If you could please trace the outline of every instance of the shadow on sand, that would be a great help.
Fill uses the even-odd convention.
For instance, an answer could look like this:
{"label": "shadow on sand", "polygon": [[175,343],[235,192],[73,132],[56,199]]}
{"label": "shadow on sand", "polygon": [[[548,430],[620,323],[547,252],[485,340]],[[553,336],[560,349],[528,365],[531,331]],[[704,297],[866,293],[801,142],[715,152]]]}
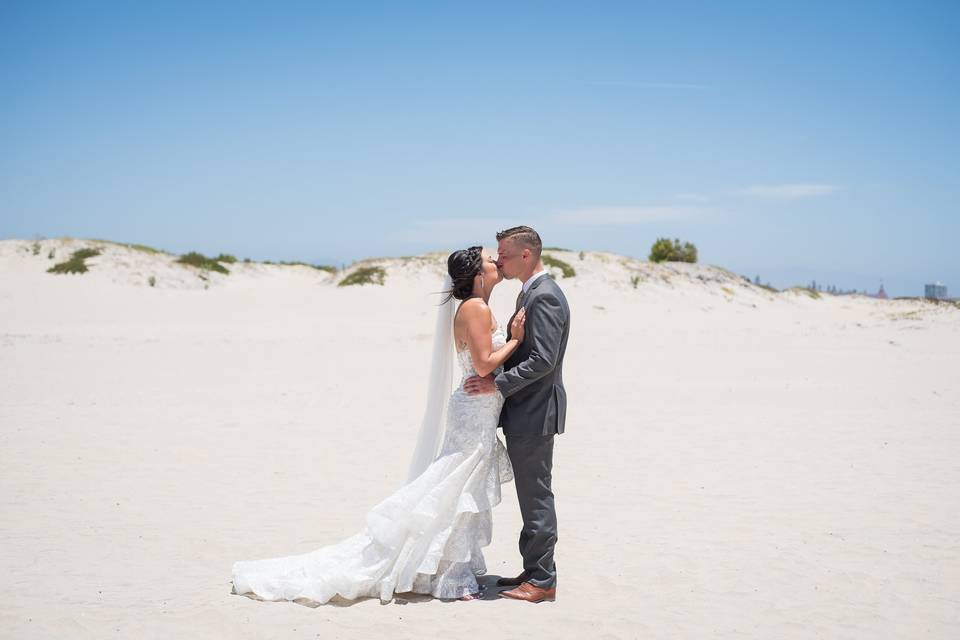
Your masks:
{"label": "shadow on sand", "polygon": [[[436,601],[446,603],[460,602],[456,599],[443,599],[424,594],[410,592],[406,593],[396,593],[391,601],[379,601],[383,605],[397,605],[418,604]],[[500,576],[494,575],[484,575],[476,577],[481,588],[479,600],[489,601],[494,600],[500,600],[499,592],[512,587],[498,587],[496,583]],[[317,608],[322,606],[349,607],[371,600],[377,600],[377,598],[360,598],[353,600],[349,600],[336,596],[326,603],[319,603],[315,601],[303,598],[292,601],[296,604],[312,608]],[[251,600],[266,601],[253,593],[237,594],[235,589],[231,588],[231,594],[244,596]]]}

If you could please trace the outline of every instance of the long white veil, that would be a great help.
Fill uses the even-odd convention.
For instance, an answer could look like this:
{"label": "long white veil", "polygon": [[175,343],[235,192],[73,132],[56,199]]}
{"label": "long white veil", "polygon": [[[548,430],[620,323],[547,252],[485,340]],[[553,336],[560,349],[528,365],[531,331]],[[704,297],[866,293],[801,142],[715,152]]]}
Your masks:
{"label": "long white veil", "polygon": [[[445,432],[448,402],[452,392],[454,364],[455,360],[453,332],[453,324],[456,308],[456,300],[451,297],[439,306],[437,316],[434,338],[432,360],[428,385],[427,402],[420,430],[409,469],[408,482],[420,476],[435,459],[441,447]],[[444,296],[453,289],[453,280],[447,274],[442,289]]]}

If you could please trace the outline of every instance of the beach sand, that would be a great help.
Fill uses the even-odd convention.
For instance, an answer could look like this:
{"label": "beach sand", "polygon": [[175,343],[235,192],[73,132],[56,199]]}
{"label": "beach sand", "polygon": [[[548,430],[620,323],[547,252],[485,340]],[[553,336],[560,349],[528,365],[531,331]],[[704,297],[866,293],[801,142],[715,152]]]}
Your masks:
{"label": "beach sand", "polygon": [[[573,311],[564,375],[569,401],[566,430],[555,442],[554,479],[559,525],[557,602],[534,605],[512,601],[442,602],[418,596],[317,607],[258,601],[229,593],[233,561],[306,552],[360,531],[366,510],[403,483],[422,412],[442,258],[380,260],[387,271],[386,286],[336,287],[340,276],[304,267],[233,263],[230,275],[210,275],[173,263],[173,258],[106,243],[86,274],[54,276],[45,269],[89,241],[43,240],[35,256],[28,241],[0,241],[0,636],[15,638],[420,638],[424,637],[683,638],[960,638],[960,309],[942,304],[768,292],[720,269],[698,265],[651,265],[611,254],[554,252],[578,270],[575,278],[559,279]],[[517,547],[520,519],[512,483],[494,513],[494,541],[484,550],[491,577],[521,570]],[[492,307],[506,323],[520,284],[506,281],[493,293]]]}

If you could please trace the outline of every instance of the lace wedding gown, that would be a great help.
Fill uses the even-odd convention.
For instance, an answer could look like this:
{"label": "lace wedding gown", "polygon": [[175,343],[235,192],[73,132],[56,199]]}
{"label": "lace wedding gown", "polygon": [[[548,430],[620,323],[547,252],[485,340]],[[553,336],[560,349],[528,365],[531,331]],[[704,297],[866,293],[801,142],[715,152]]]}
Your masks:
{"label": "lace wedding gown", "polygon": [[[475,576],[486,572],[481,548],[490,544],[492,531],[492,508],[501,501],[501,484],[513,479],[511,464],[496,431],[503,400],[502,394],[468,396],[463,390],[463,380],[476,374],[469,350],[457,354],[464,376],[448,403],[446,428],[440,453],[424,472],[367,512],[365,529],[341,542],[304,554],[260,560],[236,562],[233,567],[233,590],[239,594],[252,593],[266,600],[307,600],[323,604],[338,595],[344,598],[377,597],[386,602],[396,593],[415,592],[451,600],[480,590]],[[499,326],[492,335],[495,351],[505,345],[506,337]]]}

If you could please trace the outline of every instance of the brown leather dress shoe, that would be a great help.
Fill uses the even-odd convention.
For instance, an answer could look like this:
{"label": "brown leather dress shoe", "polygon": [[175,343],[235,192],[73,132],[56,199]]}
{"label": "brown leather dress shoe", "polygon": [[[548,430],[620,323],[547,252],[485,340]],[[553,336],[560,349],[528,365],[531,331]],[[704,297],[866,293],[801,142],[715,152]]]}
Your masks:
{"label": "brown leather dress shoe", "polygon": [[528,582],[523,582],[521,585],[514,589],[499,592],[498,596],[536,603],[544,601],[555,601],[556,597],[556,588],[545,589],[537,587]]}
{"label": "brown leather dress shoe", "polygon": [[524,570],[521,574],[514,578],[502,577],[496,581],[496,586],[510,586],[514,587],[518,586],[524,582],[530,577],[528,572]]}

